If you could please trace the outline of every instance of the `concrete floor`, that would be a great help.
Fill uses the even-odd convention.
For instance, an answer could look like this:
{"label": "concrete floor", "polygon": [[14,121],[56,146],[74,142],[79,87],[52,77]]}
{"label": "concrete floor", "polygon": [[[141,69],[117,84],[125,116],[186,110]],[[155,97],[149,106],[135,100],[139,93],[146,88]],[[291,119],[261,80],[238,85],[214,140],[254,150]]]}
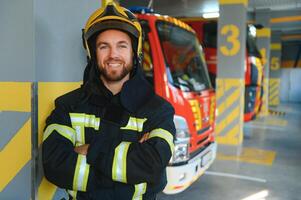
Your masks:
{"label": "concrete floor", "polygon": [[244,125],[244,140],[241,156],[226,156],[219,152],[217,158],[213,164],[203,176],[183,192],[175,195],[168,195],[160,194],[157,200],[251,200],[246,198],[255,194],[261,194],[266,197],[254,198],[252,200],[301,200],[301,108],[301,104],[284,104],[274,108],[269,108],[272,110],[281,111],[286,113],[278,113],[281,115],[270,115],[267,117],[257,119]]}

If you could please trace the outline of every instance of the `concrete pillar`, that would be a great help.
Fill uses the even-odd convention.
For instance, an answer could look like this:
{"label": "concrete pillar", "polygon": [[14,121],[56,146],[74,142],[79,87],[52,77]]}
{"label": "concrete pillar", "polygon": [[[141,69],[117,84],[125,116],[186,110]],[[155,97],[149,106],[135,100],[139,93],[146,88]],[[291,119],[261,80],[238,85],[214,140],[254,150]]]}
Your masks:
{"label": "concrete pillar", "polygon": [[32,126],[32,84],[34,80],[34,30],[33,7],[33,0],[14,0],[10,1],[0,1],[0,22],[1,26],[0,37],[0,125],[1,129],[0,136],[0,199],[32,199],[32,175],[31,171],[32,163],[32,141],[33,135]]}
{"label": "concrete pillar", "polygon": [[255,19],[256,23],[260,23],[265,27],[257,31],[256,35],[257,39],[256,42],[259,50],[263,58],[264,74],[264,82],[263,91],[264,89],[263,97],[262,102],[263,100],[260,116],[264,116],[268,115],[268,108],[269,82],[269,78],[270,48],[270,39],[271,35],[270,22],[270,9],[263,9],[259,10],[255,10]]}
{"label": "concrete pillar", "polygon": [[281,63],[281,51],[282,47],[281,42],[281,32],[279,31],[274,31],[273,33],[272,31],[271,44],[270,63],[270,71],[269,90],[269,106],[275,106],[279,105],[280,101],[280,96],[279,98],[280,90],[280,79],[281,73],[280,69]]}
{"label": "concrete pillar", "polygon": [[217,104],[218,114],[216,124],[217,141],[219,144],[219,149],[222,149],[223,153],[227,152],[231,152],[239,150],[243,140],[243,127],[244,105],[244,74],[246,43],[246,28],[247,8],[248,0],[219,0],[220,11],[220,15],[218,23],[218,56],[217,79]]}

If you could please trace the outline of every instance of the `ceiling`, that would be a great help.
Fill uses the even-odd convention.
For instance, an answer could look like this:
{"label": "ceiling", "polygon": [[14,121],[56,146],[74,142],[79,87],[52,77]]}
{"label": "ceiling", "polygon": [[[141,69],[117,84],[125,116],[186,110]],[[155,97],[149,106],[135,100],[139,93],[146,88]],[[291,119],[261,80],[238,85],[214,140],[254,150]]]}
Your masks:
{"label": "ceiling", "polygon": [[[273,31],[277,31],[281,32],[283,36],[291,35],[296,36],[289,39],[290,40],[297,41],[301,42],[301,0],[249,0],[248,5],[248,17],[250,21],[254,20],[254,16],[257,10],[266,9],[270,9],[271,15],[270,13],[271,19],[270,24]],[[153,0],[153,7],[156,13],[169,15],[174,16],[185,16],[189,17],[196,16],[200,16],[204,13],[211,12],[217,12],[219,8],[218,0]],[[135,6],[147,6],[150,0],[119,0],[120,4],[126,7]]]}

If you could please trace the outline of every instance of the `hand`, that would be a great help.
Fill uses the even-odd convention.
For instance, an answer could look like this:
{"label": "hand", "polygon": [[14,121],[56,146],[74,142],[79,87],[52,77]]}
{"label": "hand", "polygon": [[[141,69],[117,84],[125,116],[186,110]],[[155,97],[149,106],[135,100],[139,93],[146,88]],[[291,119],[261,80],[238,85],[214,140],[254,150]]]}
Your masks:
{"label": "hand", "polygon": [[81,145],[74,148],[74,151],[79,154],[83,155],[87,155],[88,150],[89,146],[89,144],[83,144],[85,145]]}
{"label": "hand", "polygon": [[139,143],[143,143],[145,141],[149,138],[149,133],[145,133],[141,139],[140,138]]}

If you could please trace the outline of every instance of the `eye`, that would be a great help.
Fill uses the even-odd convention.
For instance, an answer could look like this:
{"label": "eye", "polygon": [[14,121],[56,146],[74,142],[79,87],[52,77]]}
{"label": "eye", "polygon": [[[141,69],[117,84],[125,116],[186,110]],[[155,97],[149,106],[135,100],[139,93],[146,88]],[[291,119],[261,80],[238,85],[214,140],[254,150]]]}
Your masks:
{"label": "eye", "polygon": [[119,44],[119,48],[128,48],[127,45],[122,45],[124,44],[120,45]]}
{"label": "eye", "polygon": [[108,48],[108,45],[102,44],[98,46],[98,50],[99,48],[100,50]]}

